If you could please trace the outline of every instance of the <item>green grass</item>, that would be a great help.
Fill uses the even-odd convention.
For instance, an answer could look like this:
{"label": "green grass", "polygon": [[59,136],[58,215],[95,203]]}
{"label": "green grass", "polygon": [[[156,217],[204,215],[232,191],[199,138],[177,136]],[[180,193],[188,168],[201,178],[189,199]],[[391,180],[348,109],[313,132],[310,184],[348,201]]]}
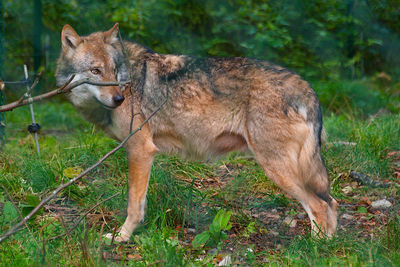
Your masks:
{"label": "green grass", "polygon": [[[391,186],[382,190],[363,186],[355,186],[346,174],[353,170],[369,175],[375,180],[396,182],[392,169],[394,163],[387,157],[389,151],[400,150],[400,116],[394,112],[377,116],[370,116],[382,108],[390,110],[400,105],[394,100],[385,100],[385,92],[378,91],[378,98],[374,99],[370,83],[361,82],[345,82],[338,87],[338,83],[318,84],[317,88],[324,106],[324,124],[328,135],[322,151],[332,180],[332,195],[341,203],[340,212],[354,215],[360,223],[355,225],[342,225],[332,240],[316,240],[309,236],[309,227],[306,219],[293,230],[279,224],[285,216],[304,213],[299,204],[281,192],[265,175],[252,157],[238,153],[232,153],[225,158],[209,163],[184,161],[176,157],[161,155],[157,156],[153,166],[148,193],[146,218],[127,244],[109,244],[100,238],[101,227],[106,234],[121,225],[125,219],[127,202],[127,157],[123,150],[119,151],[98,168],[76,184],[66,189],[46,206],[37,216],[28,222],[30,232],[25,228],[0,245],[0,266],[28,266],[45,264],[51,266],[78,265],[113,266],[127,265],[132,266],[212,266],[217,263],[227,254],[231,255],[233,264],[281,266],[285,265],[308,266],[336,265],[369,266],[396,266],[400,260],[400,219],[394,215],[399,206],[400,187]],[[37,157],[32,136],[25,130],[31,119],[27,106],[7,113],[7,142],[0,154],[0,183],[6,187],[19,209],[25,213],[34,206],[35,201],[46,196],[61,183],[73,177],[74,171],[87,168],[117,144],[83,120],[70,104],[48,102],[35,105],[37,121],[42,125],[40,144],[42,157]],[[232,211],[231,222],[233,226],[217,254],[208,253],[210,248],[195,248],[190,244],[194,236],[208,229],[215,215],[222,209]],[[3,233],[18,221],[18,213],[0,188],[0,232]],[[396,207],[383,212],[384,217],[373,213],[363,214],[358,209],[362,196],[373,200],[387,197]],[[118,192],[122,194],[97,207],[71,234],[52,241],[46,239],[64,232],[82,214],[97,203]],[[275,210],[280,216],[277,222],[267,222],[260,217],[254,217],[248,212],[260,214],[271,212]],[[348,109],[339,107],[350,92],[352,97]],[[349,184],[355,188],[352,195],[345,194],[342,189]],[[330,102],[329,97],[336,92],[340,96]],[[366,222],[377,222],[365,229]],[[343,144],[354,141],[355,145]],[[270,234],[278,231],[278,236]]]}

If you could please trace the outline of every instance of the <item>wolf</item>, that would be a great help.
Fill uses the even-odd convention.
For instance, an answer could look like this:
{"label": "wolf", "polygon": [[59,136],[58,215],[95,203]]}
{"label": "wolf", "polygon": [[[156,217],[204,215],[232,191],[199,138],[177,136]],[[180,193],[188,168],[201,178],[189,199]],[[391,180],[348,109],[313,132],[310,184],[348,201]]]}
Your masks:
{"label": "wolf", "polygon": [[171,55],[159,54],[137,43],[118,40],[118,24],[104,32],[96,32],[86,36],[79,36],[71,26],[64,25],[61,36],[62,48],[57,64],[56,78],[59,87],[75,74],[74,80],[86,78],[96,81],[126,81],[131,79],[131,91],[117,86],[100,86],[83,84],[71,90],[67,97],[86,119],[95,124],[113,138],[121,142],[124,138],[165,102],[159,110],[125,146],[128,155],[129,171],[129,191],[127,217],[116,237],[116,241],[127,241],[144,216],[147,190],[152,163],[156,153],[177,153],[189,158],[211,158],[234,150],[247,151],[253,154],[268,178],[273,180],[280,188],[300,202],[311,220],[311,232],[320,236],[333,236],[337,223],[337,202],[330,194],[328,175],[321,153],[322,116],[319,101],[311,86],[296,74],[286,69],[268,62],[246,58],[200,58],[183,55]]}

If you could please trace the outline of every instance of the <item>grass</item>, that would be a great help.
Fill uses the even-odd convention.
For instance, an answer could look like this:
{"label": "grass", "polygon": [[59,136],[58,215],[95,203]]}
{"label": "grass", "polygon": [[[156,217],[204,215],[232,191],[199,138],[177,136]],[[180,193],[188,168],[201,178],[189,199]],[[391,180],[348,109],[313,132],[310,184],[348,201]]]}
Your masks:
{"label": "grass", "polygon": [[[127,159],[124,151],[119,151],[81,181],[65,190],[28,223],[30,231],[25,228],[0,245],[0,266],[17,266],[48,265],[52,266],[75,265],[114,266],[214,266],[226,255],[231,255],[233,264],[278,266],[285,265],[308,266],[336,265],[369,266],[397,266],[400,261],[400,219],[398,215],[400,191],[398,186],[381,189],[358,185],[347,176],[351,169],[369,175],[375,180],[398,183],[393,173],[394,162],[388,157],[388,152],[400,150],[400,115],[393,112],[394,107],[399,107],[398,99],[385,100],[386,91],[375,92],[371,82],[359,81],[339,83],[314,83],[325,109],[324,120],[327,137],[323,152],[332,183],[332,194],[340,203],[340,214],[349,214],[355,218],[351,222],[341,218],[337,236],[329,240],[318,240],[310,237],[308,220],[299,204],[280,191],[264,174],[253,158],[247,155],[232,153],[225,158],[210,163],[181,161],[178,157],[158,155],[153,166],[147,199],[146,218],[127,244],[112,244],[100,238],[101,233],[111,232],[123,223],[126,214],[127,198]],[[7,188],[19,210],[26,213],[42,198],[61,183],[92,164],[117,144],[84,120],[68,103],[47,102],[35,105],[36,117],[42,128],[40,143],[42,157],[37,157],[32,136],[25,130],[31,119],[27,106],[7,113],[7,142],[0,153],[0,183]],[[207,230],[220,209],[232,211],[231,228],[227,233],[227,240],[219,244],[222,249],[212,253],[212,247],[194,248],[191,243],[195,235]],[[0,232],[2,233],[18,221],[18,212],[0,188]],[[118,192],[122,194],[97,207],[71,234],[52,241],[46,239],[65,231],[82,214],[97,203]],[[376,212],[365,203],[366,198],[371,201],[386,198],[393,204],[393,208]],[[298,220],[296,227],[290,228],[281,222],[289,216]],[[382,108],[388,111],[377,116],[372,116]],[[347,186],[353,187],[351,194],[342,190]],[[344,97],[349,105],[341,109],[340,103],[345,103]]]}

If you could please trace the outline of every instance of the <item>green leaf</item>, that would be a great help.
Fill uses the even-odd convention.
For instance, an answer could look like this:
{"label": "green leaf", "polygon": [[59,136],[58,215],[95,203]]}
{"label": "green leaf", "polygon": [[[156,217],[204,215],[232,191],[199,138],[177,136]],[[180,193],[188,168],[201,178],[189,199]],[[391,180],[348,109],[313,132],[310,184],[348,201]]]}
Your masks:
{"label": "green leaf", "polygon": [[217,223],[214,224],[214,221],[211,225],[210,223],[209,230],[211,233],[216,233],[220,231],[219,229],[218,231],[218,225],[216,225]]}
{"label": "green leaf", "polygon": [[209,231],[204,231],[203,233],[196,235],[192,242],[192,246],[195,248],[199,248],[200,246],[205,244],[209,239],[210,238],[210,234]]}
{"label": "green leaf", "polygon": [[210,230],[217,232],[221,230],[222,215],[223,211],[224,210],[220,210],[216,215],[213,220],[212,224],[210,226]]}
{"label": "green leaf", "polygon": [[[26,204],[20,204],[20,207],[22,207],[21,212],[21,213],[24,217],[28,215],[40,202],[40,200],[37,196],[32,194],[28,194],[26,197]],[[43,210],[43,208],[42,208],[33,216],[32,216],[30,220],[34,219],[36,216],[41,214]]]}
{"label": "green leaf", "polygon": [[40,203],[40,200],[36,195],[30,194],[29,193],[26,197],[26,201],[30,206],[35,207]]}
{"label": "green leaf", "polygon": [[360,213],[367,213],[368,212],[366,208],[362,206],[360,206],[359,208],[358,206],[357,212]]}
{"label": "green leaf", "polygon": [[63,176],[67,178],[73,178],[77,176],[83,172],[83,169],[81,167],[77,166],[75,167],[69,167],[63,170]]}
{"label": "green leaf", "polygon": [[255,223],[256,222],[250,222],[246,228],[246,232],[247,232],[251,234],[256,232]]}
{"label": "green leaf", "polygon": [[228,211],[220,210],[214,218],[213,222],[210,226],[210,231],[214,231],[217,232],[225,230],[227,230],[228,225],[232,211]]}
{"label": "green leaf", "polygon": [[228,230],[227,228],[231,215],[232,211],[227,211],[226,213],[225,211],[222,217],[221,224],[221,229],[224,230]]}

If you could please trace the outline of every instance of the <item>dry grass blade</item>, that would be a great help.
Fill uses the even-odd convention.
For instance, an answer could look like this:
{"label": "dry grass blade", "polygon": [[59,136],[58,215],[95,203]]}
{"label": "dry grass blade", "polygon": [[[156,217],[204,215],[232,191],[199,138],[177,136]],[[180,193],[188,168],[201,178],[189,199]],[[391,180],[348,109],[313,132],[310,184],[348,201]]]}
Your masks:
{"label": "dry grass blade", "polygon": [[66,232],[53,237],[49,239],[50,241],[56,239],[65,235],[69,235],[80,223],[87,215],[99,206],[109,200],[121,194],[119,192],[109,197],[98,203],[92,207],[83,215],[82,215],[70,229],[66,229]]}

